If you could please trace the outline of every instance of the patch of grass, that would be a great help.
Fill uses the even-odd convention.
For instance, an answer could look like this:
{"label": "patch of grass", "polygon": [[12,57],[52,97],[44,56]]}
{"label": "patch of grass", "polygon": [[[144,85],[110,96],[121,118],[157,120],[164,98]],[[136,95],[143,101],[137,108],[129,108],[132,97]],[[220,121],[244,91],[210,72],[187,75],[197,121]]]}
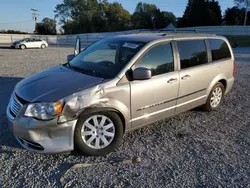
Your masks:
{"label": "patch of grass", "polygon": [[250,47],[250,36],[225,36],[229,41],[232,45],[233,44],[237,43],[239,47]]}

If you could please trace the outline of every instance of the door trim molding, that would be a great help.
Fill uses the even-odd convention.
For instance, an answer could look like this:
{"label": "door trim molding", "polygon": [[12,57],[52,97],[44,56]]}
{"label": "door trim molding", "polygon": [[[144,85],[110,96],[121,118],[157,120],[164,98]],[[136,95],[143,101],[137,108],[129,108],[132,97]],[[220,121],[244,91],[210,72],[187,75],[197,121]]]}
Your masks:
{"label": "door trim molding", "polygon": [[200,90],[199,90],[195,92],[190,93],[186,95],[176,98],[163,101],[162,101],[158,103],[156,103],[142,107],[136,110],[137,112],[140,111],[150,108],[155,107],[160,105],[165,104],[169,102],[173,102],[172,101],[180,99],[194,94],[198,93],[202,91],[205,91],[206,89],[207,88]]}
{"label": "door trim molding", "polygon": [[150,116],[158,114],[172,109],[177,107],[175,106],[170,107],[159,111],[158,111],[148,114],[146,114],[142,116],[135,118],[129,121],[131,122],[136,121],[141,119],[150,117]]}
{"label": "door trim molding", "polygon": [[188,104],[192,102],[194,102],[203,98],[207,97],[207,95],[203,95],[203,96],[190,100],[186,102],[182,103],[178,105],[175,106],[178,107]]}
{"label": "door trim molding", "polygon": [[158,114],[172,109],[188,104],[194,102],[203,98],[207,97],[207,95],[204,95],[202,96],[192,100],[190,100],[186,102],[182,103],[178,105],[173,106],[165,109],[161,110],[148,114],[146,114],[144,115],[130,120],[130,122],[136,121],[141,119],[150,117],[150,116]]}
{"label": "door trim molding", "polygon": [[136,110],[137,112],[143,110],[154,107],[164,104],[170,102],[174,101],[178,98],[173,98],[175,99],[166,100],[161,102],[146,106],[140,108]]}
{"label": "door trim molding", "polygon": [[208,88],[206,88],[199,90],[185,95],[179,97],[176,99],[181,99],[185,97],[187,97],[194,94],[201,92],[206,90]]}

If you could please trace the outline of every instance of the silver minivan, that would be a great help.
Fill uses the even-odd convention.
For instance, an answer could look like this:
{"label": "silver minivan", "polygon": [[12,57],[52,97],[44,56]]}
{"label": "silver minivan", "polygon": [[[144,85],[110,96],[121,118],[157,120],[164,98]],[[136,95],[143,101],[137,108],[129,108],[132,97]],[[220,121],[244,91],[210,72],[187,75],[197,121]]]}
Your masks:
{"label": "silver minivan", "polygon": [[80,39],[76,41],[75,55],[69,55],[66,63],[35,74],[23,80],[17,84],[10,99],[7,111],[10,127],[20,145],[26,149],[40,153],[58,153],[72,151],[76,147],[86,155],[104,155],[112,151],[118,146],[126,132],[191,109],[200,106],[209,111],[216,110],[221,104],[225,95],[231,90],[234,82],[235,66],[233,53],[230,44],[226,38],[213,35],[180,33],[174,34],[137,34],[116,36],[100,40],[82,51],[80,47]]}

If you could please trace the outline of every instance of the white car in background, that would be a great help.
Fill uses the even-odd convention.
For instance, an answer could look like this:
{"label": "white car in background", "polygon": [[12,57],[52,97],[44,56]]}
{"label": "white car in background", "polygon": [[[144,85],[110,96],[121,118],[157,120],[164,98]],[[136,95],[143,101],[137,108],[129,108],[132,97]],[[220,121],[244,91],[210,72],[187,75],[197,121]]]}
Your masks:
{"label": "white car in background", "polygon": [[14,43],[10,45],[12,46],[10,47],[15,48],[25,49],[30,48],[39,48],[43,49],[47,47],[48,47],[48,43],[45,41],[41,39],[33,38],[24,38],[24,39],[12,42]]}

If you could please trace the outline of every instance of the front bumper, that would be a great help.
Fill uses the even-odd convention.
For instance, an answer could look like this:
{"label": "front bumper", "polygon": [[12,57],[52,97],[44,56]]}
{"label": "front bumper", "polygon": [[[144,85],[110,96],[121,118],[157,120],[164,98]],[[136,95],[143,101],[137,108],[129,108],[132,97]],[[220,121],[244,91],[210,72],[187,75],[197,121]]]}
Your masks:
{"label": "front bumper", "polygon": [[18,44],[11,44],[11,48],[19,48],[21,46]]}
{"label": "front bumper", "polygon": [[28,150],[39,153],[47,153],[51,154],[54,153],[58,153],[72,151],[74,148],[74,133],[75,127],[77,120],[70,121],[60,124],[57,123],[57,119],[52,120],[48,121],[43,121],[37,120],[33,118],[25,117],[23,115],[26,108],[24,105],[15,118],[11,115],[10,110],[8,105],[7,113],[9,124],[10,129],[17,140],[22,147]]}

